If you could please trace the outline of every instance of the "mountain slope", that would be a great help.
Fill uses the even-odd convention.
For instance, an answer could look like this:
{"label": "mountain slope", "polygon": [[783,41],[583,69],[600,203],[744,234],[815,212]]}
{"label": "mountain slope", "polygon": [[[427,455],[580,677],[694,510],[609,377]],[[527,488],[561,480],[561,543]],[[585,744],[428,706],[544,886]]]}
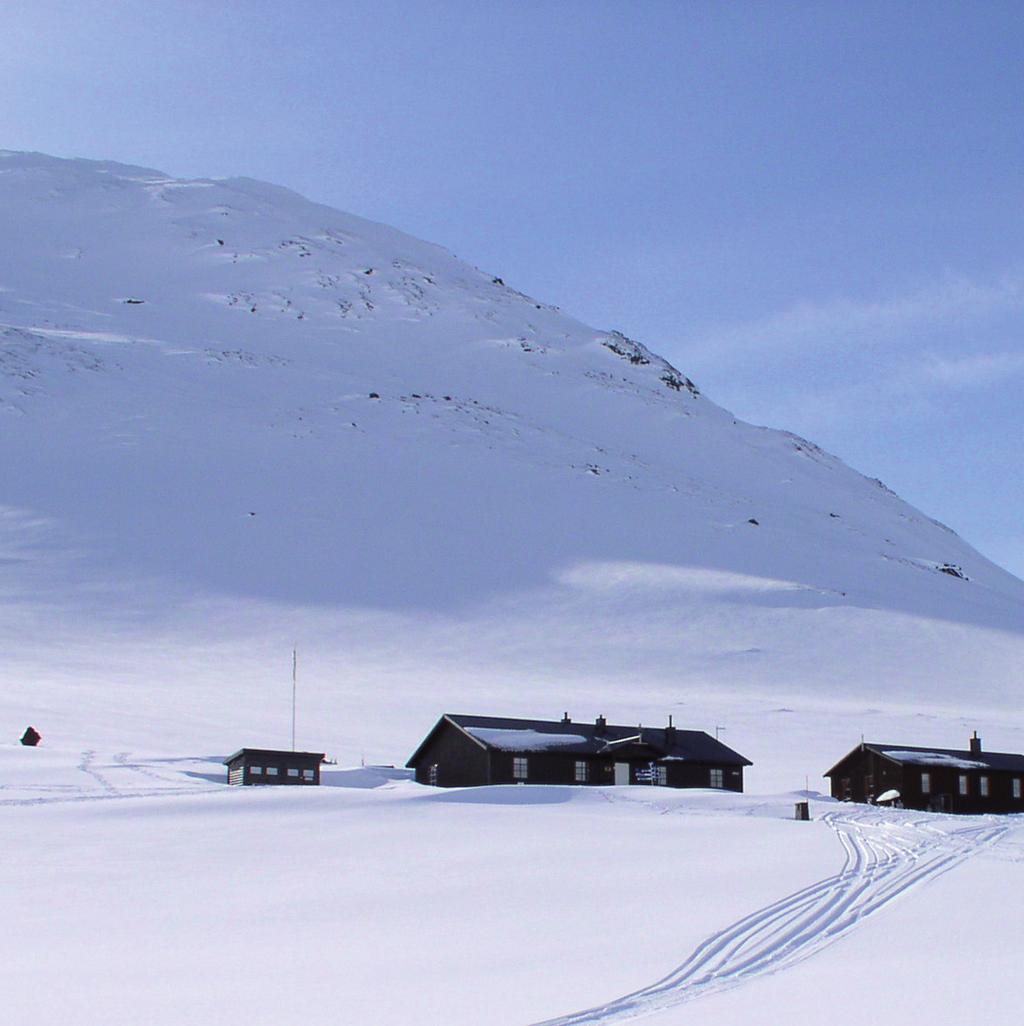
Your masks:
{"label": "mountain slope", "polygon": [[[632,714],[687,701],[701,717],[745,695],[795,689],[834,700],[854,694],[936,706],[968,706],[999,711],[1020,661],[1024,584],[987,561],[953,533],[803,439],[737,422],[672,366],[621,334],[593,330],[424,242],[249,179],[182,181],[142,168],[1,153],[0,200],[6,243],[0,256],[0,548],[4,561],[3,640],[20,642],[6,666],[10,714],[17,722],[41,711],[68,731],[79,721],[64,707],[69,688],[86,687],[95,724],[130,714],[151,743],[178,745],[191,733],[213,746],[231,718],[265,733],[278,715],[246,700],[277,675],[298,638],[320,696],[308,716],[316,743],[391,758],[449,701],[466,710],[542,712],[575,698]],[[378,729],[366,728],[395,700],[403,711]]]}

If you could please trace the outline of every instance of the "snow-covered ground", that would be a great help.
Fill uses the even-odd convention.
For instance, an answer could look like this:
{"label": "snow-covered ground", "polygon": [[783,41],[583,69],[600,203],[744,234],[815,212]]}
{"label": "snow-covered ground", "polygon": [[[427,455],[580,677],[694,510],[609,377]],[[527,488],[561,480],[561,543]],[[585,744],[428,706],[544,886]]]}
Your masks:
{"label": "snow-covered ground", "polygon": [[[229,1015],[259,1024],[327,1017],[349,1023],[526,1024],[609,1024],[649,1015],[652,1022],[772,1022],[784,1008],[799,1022],[853,1022],[892,991],[906,1022],[936,1022],[936,996],[959,990],[946,979],[981,961],[991,976],[981,1003],[988,1022],[1011,1022],[1018,1008],[1011,967],[1023,903],[1019,883],[1024,844],[1022,817],[946,817],[812,801],[812,823],[792,820],[793,794],[745,796],[648,788],[503,787],[440,792],[411,783],[400,769],[326,767],[322,789],[227,788],[217,762],[91,751],[29,750],[0,748],[5,783],[0,798],[6,853],[2,873],[9,925],[0,942],[11,1021],[181,1024],[213,1022]],[[963,925],[981,899],[995,912],[986,930],[967,933]],[[934,971],[938,956],[955,959],[948,973]]]}
{"label": "snow-covered ground", "polygon": [[[267,1023],[310,1016],[354,1023],[613,1022],[637,1012],[668,1022],[745,1022],[858,1022],[882,1005],[906,1023],[965,1019],[969,994],[983,989],[987,1023],[1010,1022],[1019,887],[1019,821],[926,817],[813,803],[813,823],[792,822],[792,801],[862,737],[889,745],[963,746],[974,728],[990,750],[1023,751],[1024,584],[983,558],[955,534],[806,440],[738,422],[677,370],[622,334],[590,328],[431,245],[252,180],[179,181],[147,169],[0,152],[0,736],[0,807],[6,850],[0,869],[6,1009],[39,1022],[211,1022],[228,1013]],[[441,712],[587,718],[712,730],[752,761],[745,797],[632,789],[518,788],[432,794],[395,772],[332,768],[319,790],[226,789],[218,759],[243,745],[286,746],[290,738],[292,646],[299,650],[298,744],[349,765],[402,764]],[[44,734],[38,751],[12,744],[30,722]]]}

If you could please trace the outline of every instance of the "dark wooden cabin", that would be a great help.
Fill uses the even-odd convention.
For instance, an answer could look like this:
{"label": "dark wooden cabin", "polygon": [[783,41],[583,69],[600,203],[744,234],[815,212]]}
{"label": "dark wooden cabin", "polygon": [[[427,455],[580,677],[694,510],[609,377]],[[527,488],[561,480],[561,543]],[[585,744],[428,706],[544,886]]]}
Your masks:
{"label": "dark wooden cabin", "polygon": [[320,766],[324,759],[324,753],[317,753],[243,748],[223,761],[228,768],[228,783],[234,785],[272,784],[285,785],[320,785]]}
{"label": "dark wooden cabin", "polygon": [[891,790],[898,792],[900,805],[912,809],[960,813],[1001,813],[1024,812],[1024,755],[985,752],[975,731],[966,751],[863,742],[823,775],[829,778],[832,796],[841,800],[870,803]]}
{"label": "dark wooden cabin", "polygon": [[601,716],[593,722],[573,722],[567,715],[560,721],[551,721],[447,714],[442,716],[406,764],[420,783],[445,787],[458,787],[496,784],[657,785],[681,788],[718,788],[738,792],[743,791],[743,769],[752,763],[705,732],[679,729],[670,724],[663,728],[611,725]]}

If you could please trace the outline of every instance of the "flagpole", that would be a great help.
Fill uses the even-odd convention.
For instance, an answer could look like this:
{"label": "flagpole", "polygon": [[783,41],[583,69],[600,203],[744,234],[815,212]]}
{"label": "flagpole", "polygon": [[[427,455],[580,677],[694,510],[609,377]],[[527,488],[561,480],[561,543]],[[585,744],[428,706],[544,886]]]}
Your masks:
{"label": "flagpole", "polygon": [[295,737],[296,729],[296,696],[297,674],[297,648],[293,647],[292,680],[292,720],[291,743],[291,749],[294,753],[296,749],[296,741]]}

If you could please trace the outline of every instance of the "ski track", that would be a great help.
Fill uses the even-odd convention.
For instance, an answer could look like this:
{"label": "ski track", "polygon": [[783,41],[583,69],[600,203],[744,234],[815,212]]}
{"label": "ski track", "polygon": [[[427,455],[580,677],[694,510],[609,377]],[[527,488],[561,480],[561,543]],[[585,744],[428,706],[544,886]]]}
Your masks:
{"label": "ski track", "polygon": [[[1005,837],[1015,824],[987,819],[968,821],[930,814],[895,816],[867,807],[829,811],[819,818],[833,831],[845,854],[842,870],[755,911],[706,939],[672,972],[648,986],[594,1007],[539,1022],[532,1026],[609,1026],[654,1014],[792,966],[816,954],[912,888],[946,872]],[[30,788],[50,794],[0,800],[1,808],[228,793],[229,789],[182,785],[179,778],[159,773],[143,763],[131,761],[131,752],[114,753],[110,764],[97,769],[95,750],[84,751],[76,768],[95,780],[99,792],[65,784]],[[115,786],[105,773],[115,770],[143,778],[149,786],[136,789]],[[628,799],[660,815],[677,814],[675,810],[650,801]],[[1012,862],[1023,860],[1017,849],[1006,853]],[[625,801],[601,790],[600,795],[608,801]]]}
{"label": "ski track", "polygon": [[[113,755],[113,761],[119,768],[123,768],[164,784],[169,784],[181,787],[180,777],[174,777],[159,773],[144,764],[136,762],[130,760],[131,752],[120,752]],[[206,788],[198,788],[202,790]]]}
{"label": "ski track", "polygon": [[91,750],[82,752],[81,760],[77,768],[94,779],[104,791],[111,795],[115,795],[119,792],[109,781],[105,776],[95,769],[95,761],[96,753]]}
{"label": "ski track", "polygon": [[647,1016],[792,966],[816,954],[908,890],[951,869],[1001,839],[1012,827],[989,821],[955,828],[948,818],[937,819],[933,816],[891,818],[871,809],[845,810],[826,813],[821,818],[835,833],[846,855],[841,872],[797,891],[745,917],[706,939],[680,966],[655,983],[601,1005],[534,1024],[540,1026],[603,1026]]}
{"label": "ski track", "polygon": [[[75,803],[224,793],[221,789],[205,785],[184,784],[180,778],[159,773],[144,765],[130,760],[131,752],[121,752],[113,755],[110,764],[103,766],[103,773],[96,766],[96,751],[88,750],[83,752],[76,768],[91,778],[99,786],[99,792],[74,785],[61,785],[3,786],[3,790],[27,790],[46,793],[35,796],[0,799],[0,807],[44,806]],[[111,770],[125,771],[143,778],[148,786],[143,788],[116,786],[105,774]],[[153,783],[164,785],[157,789]]]}

